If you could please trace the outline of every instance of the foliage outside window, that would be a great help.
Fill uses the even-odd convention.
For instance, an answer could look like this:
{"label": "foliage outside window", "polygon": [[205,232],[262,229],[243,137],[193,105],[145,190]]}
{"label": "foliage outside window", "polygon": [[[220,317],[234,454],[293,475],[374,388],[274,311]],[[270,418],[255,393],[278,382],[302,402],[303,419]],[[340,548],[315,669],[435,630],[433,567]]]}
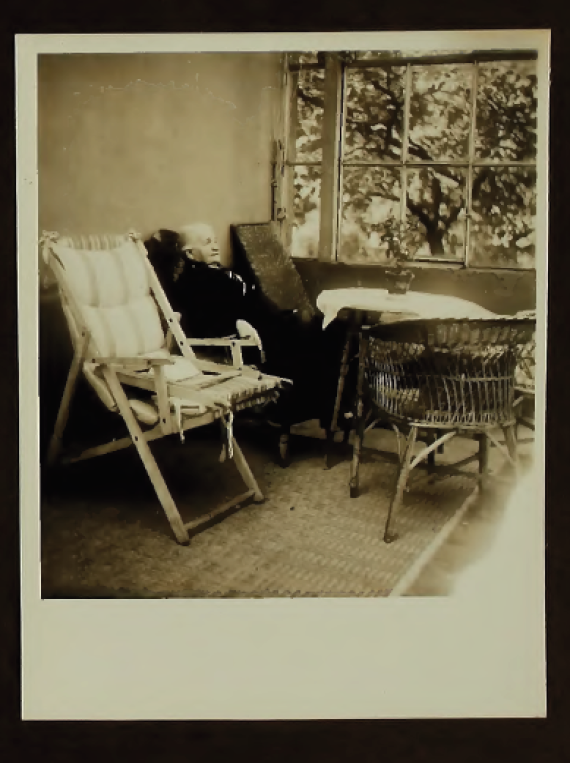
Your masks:
{"label": "foliage outside window", "polygon": [[473,54],[413,58],[408,54],[366,52],[344,55],[338,81],[340,94],[334,115],[325,116],[326,71],[323,54],[303,54],[290,61],[290,101],[286,175],[289,203],[289,235],[293,256],[317,258],[323,221],[320,216],[324,120],[335,118],[336,161],[335,218],[328,222],[336,231],[333,259],[348,263],[388,263],[394,254],[391,246],[393,226],[401,226],[407,247],[415,260],[453,262],[475,267],[510,268],[533,268],[535,261],[537,62],[531,51],[513,60],[480,60]]}

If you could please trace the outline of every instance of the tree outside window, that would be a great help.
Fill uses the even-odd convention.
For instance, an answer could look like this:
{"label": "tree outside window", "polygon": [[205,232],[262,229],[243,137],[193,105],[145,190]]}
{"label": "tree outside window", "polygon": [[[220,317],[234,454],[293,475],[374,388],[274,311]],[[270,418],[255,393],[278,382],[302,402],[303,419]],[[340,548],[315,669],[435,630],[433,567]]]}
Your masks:
{"label": "tree outside window", "polygon": [[396,223],[403,229],[407,247],[418,261],[456,262],[475,267],[510,268],[534,268],[535,258],[537,77],[535,54],[531,51],[510,61],[504,52],[499,60],[479,60],[475,54],[457,53],[417,57],[402,54],[370,52],[344,55],[338,83],[340,94],[335,114],[325,116],[326,75],[321,54],[304,54],[293,60],[290,73],[289,143],[286,160],[288,197],[289,242],[294,256],[317,258],[323,222],[320,213],[322,194],[332,191],[322,187],[324,119],[335,119],[336,160],[339,166],[335,178],[336,219],[329,220],[335,231],[334,259],[347,263],[388,263],[392,255],[390,234]]}

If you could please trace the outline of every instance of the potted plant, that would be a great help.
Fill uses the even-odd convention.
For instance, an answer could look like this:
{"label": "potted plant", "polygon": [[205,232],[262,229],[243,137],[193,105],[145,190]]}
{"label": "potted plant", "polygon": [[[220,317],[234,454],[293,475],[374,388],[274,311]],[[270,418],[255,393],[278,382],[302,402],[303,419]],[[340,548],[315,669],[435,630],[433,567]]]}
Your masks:
{"label": "potted plant", "polygon": [[413,252],[411,248],[414,238],[414,229],[398,220],[388,219],[381,240],[388,243],[388,258],[391,262],[385,273],[388,281],[387,289],[390,294],[403,294],[407,293],[415,276],[414,271],[405,265],[413,260]]}

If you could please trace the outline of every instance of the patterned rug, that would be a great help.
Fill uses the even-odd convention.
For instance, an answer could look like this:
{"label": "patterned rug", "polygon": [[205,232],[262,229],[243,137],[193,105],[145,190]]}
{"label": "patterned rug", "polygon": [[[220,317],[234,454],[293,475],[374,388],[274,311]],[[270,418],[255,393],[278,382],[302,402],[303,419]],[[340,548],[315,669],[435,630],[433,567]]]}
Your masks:
{"label": "patterned rug", "polygon": [[[265,504],[249,504],[197,533],[187,548],[177,544],[136,453],[130,450],[65,467],[49,496],[42,499],[42,597],[46,598],[249,597],[387,597],[418,558],[422,555],[473,491],[473,481],[460,477],[432,478],[419,468],[413,472],[402,510],[393,518],[399,539],[389,546],[381,540],[396,472],[395,436],[380,432],[379,450],[367,450],[361,466],[361,496],[351,500],[348,489],[350,462],[339,455],[331,469],[324,469],[323,444],[317,438],[293,437],[292,464],[285,470],[273,462],[274,443],[269,432],[243,426],[236,434],[265,495]],[[174,436],[151,446],[185,522],[212,510],[218,504],[245,490],[233,463],[220,464],[217,431],[206,429],[189,437],[183,446]],[[458,460],[477,447],[470,441],[452,441],[444,459]]]}

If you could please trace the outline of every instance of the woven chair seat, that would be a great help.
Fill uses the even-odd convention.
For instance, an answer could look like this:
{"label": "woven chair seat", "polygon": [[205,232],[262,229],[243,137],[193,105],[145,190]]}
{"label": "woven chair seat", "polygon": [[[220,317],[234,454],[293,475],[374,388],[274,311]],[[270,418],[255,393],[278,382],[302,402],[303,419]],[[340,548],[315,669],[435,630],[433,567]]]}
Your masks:
{"label": "woven chair seat", "polygon": [[512,422],[515,384],[515,369],[535,329],[532,319],[498,319],[475,321],[420,321],[374,327],[368,330],[368,347],[366,363],[366,378],[369,395],[376,406],[388,416],[442,428],[471,427],[502,425]]}

